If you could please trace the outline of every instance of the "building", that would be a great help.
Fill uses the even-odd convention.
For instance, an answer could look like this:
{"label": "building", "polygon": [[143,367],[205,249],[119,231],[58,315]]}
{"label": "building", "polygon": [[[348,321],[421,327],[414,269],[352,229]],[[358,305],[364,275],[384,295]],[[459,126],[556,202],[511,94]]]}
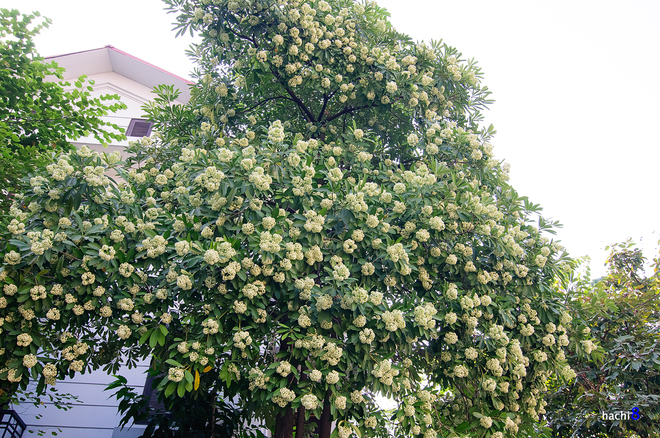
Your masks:
{"label": "building", "polygon": [[105,149],[93,137],[78,139],[72,143],[77,146],[86,145],[95,150],[109,153],[125,150],[129,141],[149,135],[151,131],[151,123],[144,119],[141,107],[155,96],[151,92],[155,86],[162,84],[172,85],[181,92],[177,103],[185,104],[191,96],[189,88],[193,83],[137,58],[112,46],[108,45],[102,48],[49,57],[45,61],[55,61],[61,67],[65,68],[64,79],[68,81],[74,81],[82,75],[86,75],[88,80],[94,81],[92,93],[94,97],[106,94],[117,94],[128,107],[103,119],[116,124],[126,130],[127,140],[111,144]]}
{"label": "building", "polygon": [[[119,112],[109,115],[105,119],[125,129],[129,139],[103,147],[94,137],[76,140],[73,144],[77,146],[87,145],[94,150],[110,153],[117,151],[123,152],[129,141],[150,135],[151,123],[143,118],[141,107],[155,96],[151,92],[154,87],[160,84],[172,85],[181,91],[179,103],[185,104],[190,98],[189,87],[192,83],[111,46],[102,48],[50,57],[46,61],[56,61],[58,65],[65,68],[64,78],[68,81],[74,81],[82,75],[87,75],[88,79],[94,81],[93,95],[118,94],[127,107]],[[56,388],[58,392],[77,396],[82,403],[73,403],[74,408],[66,411],[57,409],[45,396],[43,406],[19,405],[16,410],[28,427],[28,431],[42,431],[49,436],[55,431],[60,438],[132,438],[140,435],[144,426],[137,425],[130,429],[119,430],[120,417],[117,411],[118,401],[110,397],[115,391],[103,391],[115,378],[100,370],[95,372],[78,376],[57,383]],[[147,363],[140,363],[136,368],[120,370],[119,374],[127,378],[128,384],[141,394],[145,386]]]}

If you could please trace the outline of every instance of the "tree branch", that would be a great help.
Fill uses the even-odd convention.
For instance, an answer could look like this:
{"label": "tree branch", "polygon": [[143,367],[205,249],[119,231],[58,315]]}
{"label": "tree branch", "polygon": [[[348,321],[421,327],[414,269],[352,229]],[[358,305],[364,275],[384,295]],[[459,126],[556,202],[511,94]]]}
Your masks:
{"label": "tree branch", "polygon": [[243,35],[239,33],[227,25],[227,29],[236,36],[244,40],[252,43],[255,48],[259,48],[259,46],[255,40],[247,36]]}
{"label": "tree branch", "polygon": [[375,106],[375,103],[370,105],[365,105],[358,107],[347,106],[343,110],[336,114],[326,119],[327,123],[345,114],[362,109],[363,109]]}
{"label": "tree branch", "polygon": [[325,111],[327,104],[331,96],[328,96],[328,95],[324,93],[324,99],[322,107],[318,117],[318,120],[321,120]]}
{"label": "tree branch", "polygon": [[246,110],[239,112],[239,114],[244,114],[271,100],[281,99],[293,101],[293,99],[283,96],[278,96],[274,97],[266,98],[251,107],[246,109]]}
{"label": "tree branch", "polygon": [[291,97],[294,102],[299,106],[306,116],[310,122],[316,122],[315,118],[311,112],[304,104],[295,94],[281,77],[277,71],[271,67],[271,71],[280,83]]}

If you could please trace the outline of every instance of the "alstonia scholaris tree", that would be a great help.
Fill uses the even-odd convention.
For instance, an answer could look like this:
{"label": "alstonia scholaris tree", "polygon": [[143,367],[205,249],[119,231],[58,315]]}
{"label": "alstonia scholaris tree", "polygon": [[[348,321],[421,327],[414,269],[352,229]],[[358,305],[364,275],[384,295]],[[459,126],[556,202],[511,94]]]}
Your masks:
{"label": "alstonia scholaris tree", "polygon": [[[1,249],[2,379],[9,390],[33,380],[52,385],[56,378],[106,363],[152,355],[165,375],[158,386],[168,397],[206,389],[207,370],[217,370],[227,394],[240,394],[245,410],[264,420],[277,437],[301,437],[307,423],[321,438],[375,435],[384,422],[384,415],[371,396],[378,393],[396,400],[397,436],[449,436],[469,428],[471,436],[513,437],[520,430],[531,430],[544,412],[543,392],[550,374],[569,379],[574,375],[563,358],[570,321],[552,287],[553,278],[568,266],[562,247],[539,234],[552,226],[541,219],[536,226],[528,219],[535,209],[508,185],[506,168],[493,157],[487,131],[478,128],[478,112],[488,97],[475,64],[461,62],[455,50],[440,44],[417,44],[393,30],[380,7],[346,0],[316,1],[286,0],[168,0],[171,8],[179,11],[180,30],[195,29],[204,39],[195,50],[201,72],[192,107],[152,109],[162,136],[142,141],[153,156],[140,155],[138,166],[128,167],[116,155],[100,157],[86,148],[60,158],[30,180],[32,188],[14,208]],[[104,175],[108,168],[117,169],[125,180],[118,186]]]}

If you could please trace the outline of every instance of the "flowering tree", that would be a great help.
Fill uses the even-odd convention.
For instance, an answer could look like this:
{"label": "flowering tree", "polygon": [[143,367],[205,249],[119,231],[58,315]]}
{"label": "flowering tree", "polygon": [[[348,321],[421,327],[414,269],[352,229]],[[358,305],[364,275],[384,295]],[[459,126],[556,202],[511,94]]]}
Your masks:
{"label": "flowering tree", "polygon": [[[179,31],[197,30],[204,40],[195,50],[201,73],[190,108],[172,107],[166,95],[150,110],[162,134],[132,147],[139,153],[127,166],[116,156],[99,156],[85,148],[61,157],[31,179],[31,188],[14,208],[2,245],[2,368],[0,375],[10,389],[36,379],[42,388],[64,375],[150,355],[163,376],[158,386],[165,396],[184,396],[221,383],[226,394],[238,395],[249,418],[260,418],[276,437],[302,437],[306,429],[322,438],[377,435],[387,419],[373,398],[377,394],[397,400],[394,416],[398,436],[453,436],[469,429],[471,436],[502,437],[533,430],[544,410],[543,394],[550,374],[567,380],[575,377],[564,356],[570,319],[551,283],[569,266],[562,247],[540,234],[554,226],[542,218],[532,221],[539,209],[510,188],[506,167],[493,157],[488,130],[479,128],[479,109],[486,105],[487,90],[479,84],[480,70],[447,45],[414,43],[391,28],[385,11],[373,3],[359,4],[349,0],[167,1],[179,14]],[[104,175],[111,167],[125,180],[119,186]]]}

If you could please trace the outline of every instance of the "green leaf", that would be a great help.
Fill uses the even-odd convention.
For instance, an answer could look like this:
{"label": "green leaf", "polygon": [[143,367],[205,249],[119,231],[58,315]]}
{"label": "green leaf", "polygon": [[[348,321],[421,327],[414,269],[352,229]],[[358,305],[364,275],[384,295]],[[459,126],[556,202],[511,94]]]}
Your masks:
{"label": "green leaf", "polygon": [[141,337],[138,342],[141,345],[143,345],[147,340],[151,334],[152,330],[147,330]]}
{"label": "green leaf", "polygon": [[169,382],[167,386],[164,393],[165,397],[168,397],[172,395],[177,388],[177,383],[175,382]]}
{"label": "green leaf", "polygon": [[177,361],[173,359],[166,359],[165,361],[166,363],[175,367],[182,368],[184,368],[184,366],[180,363]]}
{"label": "green leaf", "polygon": [[158,330],[152,330],[149,340],[149,345],[152,349],[155,348],[158,342],[158,338],[160,333]]}

